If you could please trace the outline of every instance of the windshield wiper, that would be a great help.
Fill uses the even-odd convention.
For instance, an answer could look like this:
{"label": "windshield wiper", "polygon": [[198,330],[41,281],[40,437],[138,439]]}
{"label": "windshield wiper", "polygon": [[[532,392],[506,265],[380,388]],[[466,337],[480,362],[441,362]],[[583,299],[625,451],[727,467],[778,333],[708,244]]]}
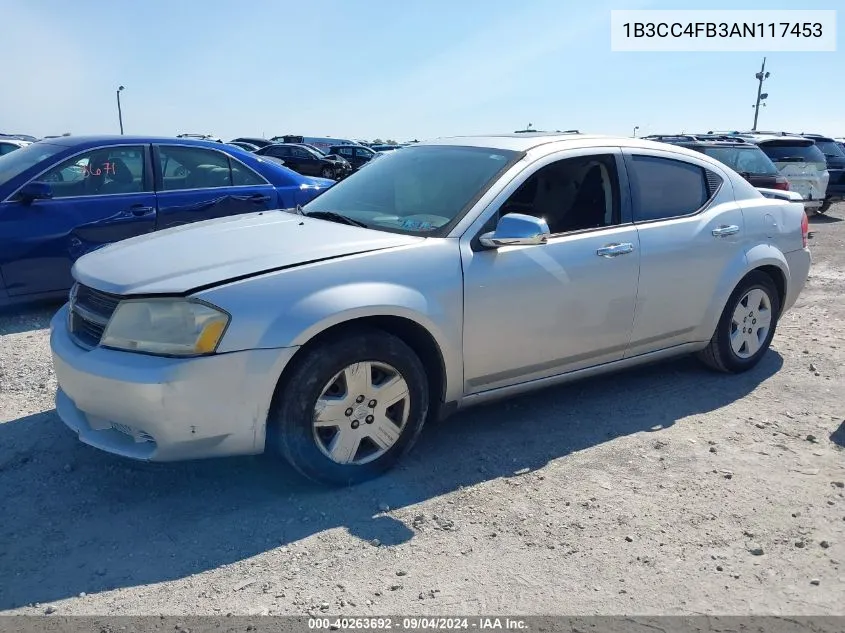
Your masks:
{"label": "windshield wiper", "polygon": [[322,219],[364,228],[368,228],[368,225],[355,219],[349,217],[332,211],[319,211],[305,212],[300,210],[300,214],[313,218]]}

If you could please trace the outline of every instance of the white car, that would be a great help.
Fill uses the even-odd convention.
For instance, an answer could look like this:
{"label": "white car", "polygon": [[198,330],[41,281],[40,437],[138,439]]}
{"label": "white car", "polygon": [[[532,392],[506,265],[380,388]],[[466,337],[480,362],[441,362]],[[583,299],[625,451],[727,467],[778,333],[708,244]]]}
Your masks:
{"label": "white car", "polygon": [[781,134],[756,134],[749,133],[740,135],[757,144],[772,161],[781,173],[789,182],[790,190],[801,194],[806,210],[816,212],[823,206],[830,176],[827,170],[827,162],[824,154],[818,147],[813,139],[797,136]]}
{"label": "white car", "polygon": [[31,141],[29,141],[13,138],[9,138],[0,136],[0,156],[4,155],[27,146],[31,144]]}

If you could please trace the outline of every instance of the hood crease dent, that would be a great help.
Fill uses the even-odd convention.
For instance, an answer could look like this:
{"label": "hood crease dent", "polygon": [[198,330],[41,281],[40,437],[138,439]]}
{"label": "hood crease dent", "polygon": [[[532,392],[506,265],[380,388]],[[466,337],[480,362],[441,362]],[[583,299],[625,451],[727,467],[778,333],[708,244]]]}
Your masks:
{"label": "hood crease dent", "polygon": [[212,219],[150,233],[106,246],[83,256],[73,265],[73,276],[81,284],[116,295],[172,294],[178,295],[265,273],[336,258],[418,243],[425,238],[356,227],[281,211],[262,211],[249,214]]}

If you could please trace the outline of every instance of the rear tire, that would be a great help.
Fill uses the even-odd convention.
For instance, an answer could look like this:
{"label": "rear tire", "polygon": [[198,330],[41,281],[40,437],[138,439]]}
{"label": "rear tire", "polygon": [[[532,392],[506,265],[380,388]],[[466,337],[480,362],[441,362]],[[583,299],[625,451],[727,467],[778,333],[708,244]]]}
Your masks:
{"label": "rear tire", "polygon": [[780,298],[775,284],[768,275],[760,271],[752,271],[737,286],[726,303],[718,324],[708,346],[696,355],[707,366],[718,371],[729,373],[739,373],[749,370],[758,364],[768,349],[774,335],[780,310]]}
{"label": "rear tire", "polygon": [[824,200],[821,206],[816,209],[816,213],[819,214],[823,214],[827,212],[831,206],[831,202],[828,200]]}
{"label": "rear tire", "polygon": [[278,386],[268,420],[267,448],[281,455],[302,475],[320,483],[338,486],[352,485],[377,476],[391,468],[416,442],[428,413],[429,403],[428,382],[424,366],[412,349],[399,338],[379,330],[361,328],[327,340],[297,359],[290,375]]}

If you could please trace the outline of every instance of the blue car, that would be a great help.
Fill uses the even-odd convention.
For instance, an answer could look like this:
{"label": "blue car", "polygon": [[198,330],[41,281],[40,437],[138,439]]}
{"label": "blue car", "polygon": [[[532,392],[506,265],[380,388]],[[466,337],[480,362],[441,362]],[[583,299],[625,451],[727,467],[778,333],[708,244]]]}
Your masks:
{"label": "blue car", "polygon": [[291,207],[308,202],[335,181],[300,175],[273,159],[259,156],[233,146],[185,138],[162,138],[115,136],[64,137],[40,141],[0,157],[0,306],[65,297],[72,284],[71,267],[80,256],[107,244],[170,227],[223,216]]}

